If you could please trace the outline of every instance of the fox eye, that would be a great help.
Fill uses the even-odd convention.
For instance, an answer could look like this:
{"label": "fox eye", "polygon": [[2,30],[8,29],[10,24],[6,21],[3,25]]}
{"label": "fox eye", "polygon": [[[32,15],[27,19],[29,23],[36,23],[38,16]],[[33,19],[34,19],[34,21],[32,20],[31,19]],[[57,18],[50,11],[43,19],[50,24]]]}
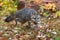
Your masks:
{"label": "fox eye", "polygon": [[37,19],[39,19],[38,17]]}

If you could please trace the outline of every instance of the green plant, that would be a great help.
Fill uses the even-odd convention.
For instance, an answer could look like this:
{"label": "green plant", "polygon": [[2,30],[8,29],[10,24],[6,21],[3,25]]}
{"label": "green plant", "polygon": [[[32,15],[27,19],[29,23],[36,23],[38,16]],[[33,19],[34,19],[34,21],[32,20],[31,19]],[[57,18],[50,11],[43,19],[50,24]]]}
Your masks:
{"label": "green plant", "polygon": [[60,15],[60,10],[56,12],[55,18],[59,17]]}
{"label": "green plant", "polygon": [[0,2],[0,8],[1,12],[0,10],[0,16],[5,16],[10,14],[10,13],[15,11],[17,6],[16,4],[15,6],[15,2],[12,0],[6,0],[2,1],[2,0]]}

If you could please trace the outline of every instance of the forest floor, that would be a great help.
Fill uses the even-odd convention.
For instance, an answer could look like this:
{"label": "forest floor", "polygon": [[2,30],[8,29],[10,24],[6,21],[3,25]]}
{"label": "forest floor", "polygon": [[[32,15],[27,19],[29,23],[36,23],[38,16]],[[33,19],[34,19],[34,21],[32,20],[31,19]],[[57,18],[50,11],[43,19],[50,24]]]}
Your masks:
{"label": "forest floor", "polygon": [[[20,40],[22,40],[21,38],[23,38],[23,40],[24,40],[25,37],[25,40],[27,40],[27,37],[28,35],[27,34],[30,34],[31,33],[31,40],[35,40],[35,39],[32,39],[33,36],[32,35],[34,35],[34,32],[36,31],[29,29],[26,27],[26,28],[21,26],[19,22],[17,25],[15,25],[15,21],[13,21],[9,23],[4,22],[4,20],[6,17],[0,17],[0,35],[1,37],[5,37],[6,40],[8,40],[9,37],[11,39],[12,38],[13,39],[14,38],[14,40],[16,40],[16,37],[15,37],[17,33],[17,36],[20,35],[21,37],[20,37]],[[51,29],[55,29],[56,32],[57,32],[57,37],[59,37],[60,38],[60,19],[58,18],[57,19],[49,20],[47,18],[43,17],[41,18],[41,21],[40,21],[42,26],[43,25],[44,27],[45,25],[49,25],[49,28],[51,28]],[[55,39],[55,40],[60,40],[60,39]],[[24,36],[24,35],[27,35],[27,36]],[[2,38],[0,38],[2,40]],[[33,32],[33,33],[32,32]],[[23,35],[23,36],[22,35]],[[19,38],[19,37],[18,38]],[[42,40],[42,39],[41,39]]]}

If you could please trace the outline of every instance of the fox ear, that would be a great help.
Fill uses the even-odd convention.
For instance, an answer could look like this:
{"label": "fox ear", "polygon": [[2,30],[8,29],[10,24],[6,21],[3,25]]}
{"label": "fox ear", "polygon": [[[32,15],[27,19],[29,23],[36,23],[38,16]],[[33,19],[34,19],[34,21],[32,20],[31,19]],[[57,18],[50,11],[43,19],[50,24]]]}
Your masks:
{"label": "fox ear", "polygon": [[31,15],[32,16],[30,17],[35,16],[33,12]]}
{"label": "fox ear", "polygon": [[33,14],[32,13],[30,17],[33,18],[36,16]]}

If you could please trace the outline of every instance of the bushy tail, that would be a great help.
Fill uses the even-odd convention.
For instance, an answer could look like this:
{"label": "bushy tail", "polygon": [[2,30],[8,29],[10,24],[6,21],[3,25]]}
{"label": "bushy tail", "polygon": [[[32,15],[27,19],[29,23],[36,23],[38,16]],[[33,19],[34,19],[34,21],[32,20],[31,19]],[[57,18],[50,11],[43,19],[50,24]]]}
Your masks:
{"label": "bushy tail", "polygon": [[9,16],[5,19],[5,22],[9,22],[17,18],[16,17],[15,15],[11,15]]}

